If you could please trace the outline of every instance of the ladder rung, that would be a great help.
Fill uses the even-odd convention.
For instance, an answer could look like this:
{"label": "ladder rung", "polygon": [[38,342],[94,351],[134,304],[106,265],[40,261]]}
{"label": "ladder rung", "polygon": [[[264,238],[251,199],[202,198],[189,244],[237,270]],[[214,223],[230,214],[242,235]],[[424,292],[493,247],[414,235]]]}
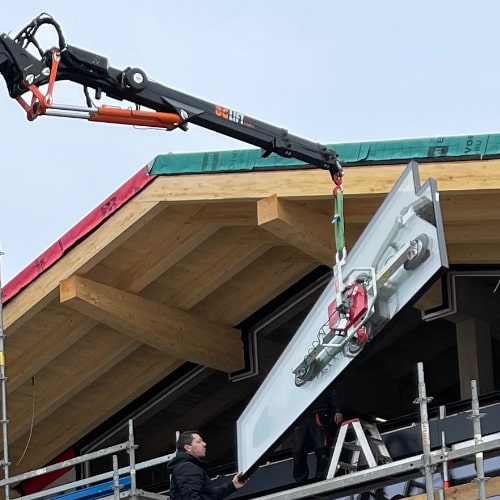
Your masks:
{"label": "ladder rung", "polygon": [[355,442],[345,442],[344,445],[345,448],[354,451],[361,451],[362,449],[362,447],[358,444]]}
{"label": "ladder rung", "polygon": [[357,471],[357,466],[343,462],[339,462],[338,465],[339,468],[346,470],[353,471],[351,472]]}

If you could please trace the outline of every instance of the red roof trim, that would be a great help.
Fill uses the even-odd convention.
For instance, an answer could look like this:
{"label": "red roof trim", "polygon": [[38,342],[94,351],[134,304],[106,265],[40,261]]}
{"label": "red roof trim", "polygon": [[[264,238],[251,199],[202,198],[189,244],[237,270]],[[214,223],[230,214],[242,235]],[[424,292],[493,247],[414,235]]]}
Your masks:
{"label": "red roof trim", "polygon": [[32,282],[40,275],[56,263],[67,252],[98,227],[107,219],[157,177],[153,175],[147,175],[150,166],[146,166],[126,182],[51,246],[3,287],[2,294],[2,303],[6,303]]}

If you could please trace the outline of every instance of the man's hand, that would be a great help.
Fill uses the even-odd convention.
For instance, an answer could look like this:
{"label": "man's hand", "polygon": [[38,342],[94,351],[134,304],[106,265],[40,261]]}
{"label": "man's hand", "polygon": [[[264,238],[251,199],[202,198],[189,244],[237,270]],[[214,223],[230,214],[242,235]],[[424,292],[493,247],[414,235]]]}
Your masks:
{"label": "man's hand", "polygon": [[241,472],[239,472],[233,477],[232,482],[235,488],[238,489],[242,488],[248,482],[240,476]]}
{"label": "man's hand", "polygon": [[336,412],[334,415],[334,423],[338,425],[340,425],[342,423],[343,419],[343,414],[340,412]]}

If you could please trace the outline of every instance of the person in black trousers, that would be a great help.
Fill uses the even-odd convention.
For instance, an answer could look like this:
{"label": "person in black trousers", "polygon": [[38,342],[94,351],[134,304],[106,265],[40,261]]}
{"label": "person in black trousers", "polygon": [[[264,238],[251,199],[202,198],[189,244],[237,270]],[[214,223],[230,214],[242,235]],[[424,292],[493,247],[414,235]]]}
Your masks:
{"label": "person in black trousers", "polygon": [[323,392],[307,409],[299,419],[297,425],[293,430],[292,439],[293,463],[293,476],[296,484],[305,484],[309,479],[308,452],[313,448],[316,458],[315,480],[325,479],[329,468],[330,453],[337,430],[343,419],[340,395],[338,387],[332,385]]}

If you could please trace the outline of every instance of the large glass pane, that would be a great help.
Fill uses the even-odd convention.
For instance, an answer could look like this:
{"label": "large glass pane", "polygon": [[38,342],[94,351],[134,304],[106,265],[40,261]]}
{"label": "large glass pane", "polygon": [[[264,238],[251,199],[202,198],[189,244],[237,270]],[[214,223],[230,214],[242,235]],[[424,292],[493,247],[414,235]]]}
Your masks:
{"label": "large glass pane", "polygon": [[[309,405],[345,368],[360,351],[366,341],[374,339],[388,321],[422,290],[436,279],[448,265],[436,184],[431,178],[420,188],[417,163],[411,161],[349,254],[342,269],[344,287],[339,287],[344,294],[338,295],[339,274],[334,276],[237,422],[239,470],[249,474],[260,460]],[[355,306],[357,318],[353,323],[353,314],[348,318],[338,313],[339,298],[348,296],[348,303]]]}

